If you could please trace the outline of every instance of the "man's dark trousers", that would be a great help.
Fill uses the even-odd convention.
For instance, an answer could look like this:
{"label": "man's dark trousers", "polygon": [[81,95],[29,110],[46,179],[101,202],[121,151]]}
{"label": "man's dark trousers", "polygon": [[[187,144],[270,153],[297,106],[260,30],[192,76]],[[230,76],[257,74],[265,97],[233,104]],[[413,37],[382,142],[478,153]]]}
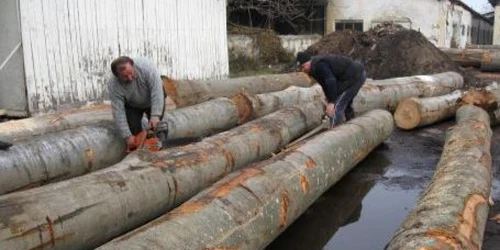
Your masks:
{"label": "man's dark trousers", "polygon": [[343,122],[347,119],[348,120],[354,118],[354,110],[352,106],[353,100],[366,80],[366,70],[353,77],[347,80],[349,86],[337,99],[335,103],[335,111],[334,115],[333,120],[334,125],[337,125]]}

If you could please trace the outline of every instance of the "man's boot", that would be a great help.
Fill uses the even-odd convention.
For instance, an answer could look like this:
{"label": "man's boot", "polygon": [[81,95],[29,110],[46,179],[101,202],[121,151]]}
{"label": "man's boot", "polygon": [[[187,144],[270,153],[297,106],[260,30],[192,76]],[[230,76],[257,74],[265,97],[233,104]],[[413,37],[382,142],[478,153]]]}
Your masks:
{"label": "man's boot", "polygon": [[160,121],[156,130],[157,136],[161,144],[161,148],[159,149],[165,149],[167,145],[168,131],[168,123],[165,121]]}

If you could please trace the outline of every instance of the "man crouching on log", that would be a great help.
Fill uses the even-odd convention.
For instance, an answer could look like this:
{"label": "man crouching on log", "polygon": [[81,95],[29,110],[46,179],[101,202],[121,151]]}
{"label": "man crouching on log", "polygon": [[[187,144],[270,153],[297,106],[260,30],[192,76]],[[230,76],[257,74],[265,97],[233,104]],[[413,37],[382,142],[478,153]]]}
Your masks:
{"label": "man crouching on log", "polygon": [[155,131],[162,145],[163,149],[166,145],[166,141],[168,133],[168,124],[163,119],[165,108],[165,102],[166,94],[163,88],[162,81],[159,73],[153,62],[146,58],[141,58],[133,59],[123,56],[114,60],[111,64],[111,69],[114,77],[111,77],[108,83],[108,90],[112,106],[112,112],[114,120],[127,144],[127,149],[132,150],[137,149],[136,141],[135,137],[143,130],[142,125],[142,119],[145,112],[149,121],[149,129]]}
{"label": "man crouching on log", "polygon": [[353,100],[364,83],[366,79],[366,72],[363,65],[345,56],[336,55],[312,56],[306,52],[299,52],[296,59],[301,66],[303,72],[308,74],[314,78],[321,86],[325,94],[327,103],[326,106],[326,114],[330,119],[330,126],[332,127],[354,118],[355,114],[352,106]]}

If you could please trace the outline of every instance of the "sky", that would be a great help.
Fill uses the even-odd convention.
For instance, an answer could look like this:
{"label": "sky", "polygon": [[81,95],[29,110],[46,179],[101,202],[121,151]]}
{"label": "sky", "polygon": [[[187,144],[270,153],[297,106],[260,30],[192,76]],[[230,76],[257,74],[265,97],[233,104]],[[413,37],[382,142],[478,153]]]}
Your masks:
{"label": "sky", "polygon": [[489,5],[488,0],[461,0],[468,5],[478,12],[482,14],[484,13],[493,10],[490,8],[492,8],[490,4]]}

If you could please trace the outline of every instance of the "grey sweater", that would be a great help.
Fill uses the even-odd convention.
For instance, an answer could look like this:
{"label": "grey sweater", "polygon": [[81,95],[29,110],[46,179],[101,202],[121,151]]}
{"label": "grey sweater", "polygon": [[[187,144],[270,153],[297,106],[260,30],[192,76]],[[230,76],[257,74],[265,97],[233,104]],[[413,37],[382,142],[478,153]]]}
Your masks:
{"label": "grey sweater", "polygon": [[151,107],[151,116],[161,117],[164,106],[164,95],[161,77],[154,63],[149,58],[134,58],[134,65],[137,76],[131,83],[121,83],[118,78],[113,75],[108,82],[108,90],[110,99],[112,106],[112,111],[113,117],[124,139],[125,138],[132,135],[128,125],[125,110],[125,105],[136,108],[147,108]]}

